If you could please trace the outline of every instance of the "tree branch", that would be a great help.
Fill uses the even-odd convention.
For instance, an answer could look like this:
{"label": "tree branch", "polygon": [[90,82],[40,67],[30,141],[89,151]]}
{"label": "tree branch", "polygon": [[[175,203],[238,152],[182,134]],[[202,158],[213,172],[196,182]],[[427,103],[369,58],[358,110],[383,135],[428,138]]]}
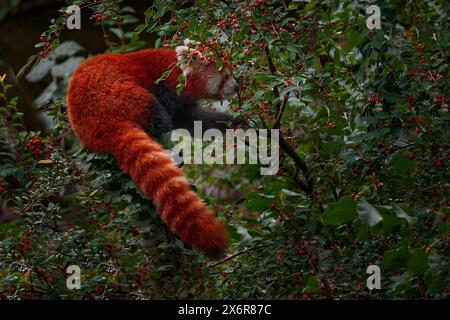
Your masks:
{"label": "tree branch", "polygon": [[264,247],[266,247],[269,245],[260,245],[258,246],[251,247],[245,248],[246,249],[234,253],[223,258],[219,260],[213,261],[208,264],[207,267],[214,267],[218,265],[222,264],[236,257]]}
{"label": "tree branch", "polygon": [[[280,135],[280,147],[294,162],[296,167],[295,174],[293,179],[296,183],[307,195],[312,196],[313,192],[313,188],[314,182],[309,168],[306,163],[296,152],[285,140],[283,136]],[[279,129],[281,125],[281,120],[287,101],[285,99],[282,105],[280,102],[276,104],[277,110],[277,117],[274,124],[273,129]],[[277,71],[276,67],[272,59],[268,46],[266,46],[265,51],[270,71],[272,75],[276,75]],[[301,180],[297,178],[299,168],[301,170],[305,178],[305,181],[301,181]],[[279,98],[279,90],[278,86],[273,87],[274,96]]]}

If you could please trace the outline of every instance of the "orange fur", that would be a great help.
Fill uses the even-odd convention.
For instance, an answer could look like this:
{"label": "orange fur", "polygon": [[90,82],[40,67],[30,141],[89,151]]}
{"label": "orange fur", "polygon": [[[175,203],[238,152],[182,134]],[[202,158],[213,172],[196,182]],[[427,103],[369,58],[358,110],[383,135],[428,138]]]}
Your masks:
{"label": "orange fur", "polygon": [[[218,254],[226,248],[228,240],[224,226],[220,223],[191,189],[181,170],[174,165],[170,157],[164,153],[162,147],[144,132],[151,122],[151,107],[156,98],[151,94],[155,81],[167,70],[172,70],[165,82],[167,87],[175,90],[178,77],[181,71],[175,64],[177,60],[175,51],[166,49],[147,49],[127,54],[104,54],[93,57],[78,67],[70,81],[67,98],[69,120],[74,131],[85,147],[94,152],[105,152],[113,155],[122,170],[131,176],[141,190],[154,204],[163,221],[169,226],[170,230],[179,236],[183,242],[208,254]],[[196,99],[206,98],[206,74],[193,73],[186,83],[183,94]]]}

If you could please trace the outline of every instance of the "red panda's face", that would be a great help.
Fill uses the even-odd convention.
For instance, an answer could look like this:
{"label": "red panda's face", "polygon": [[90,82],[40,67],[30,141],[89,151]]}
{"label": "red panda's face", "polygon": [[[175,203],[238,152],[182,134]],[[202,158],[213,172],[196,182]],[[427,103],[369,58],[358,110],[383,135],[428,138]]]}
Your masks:
{"label": "red panda's face", "polygon": [[[238,90],[238,84],[233,76],[229,65],[225,65],[218,71],[215,63],[209,63],[200,58],[200,55],[192,55],[190,63],[182,63],[180,67],[186,79],[185,86],[185,93],[199,99],[223,100],[231,98]],[[179,57],[183,58],[178,51]],[[190,52],[190,49],[185,49],[189,52]]]}
{"label": "red panda's face", "polygon": [[232,74],[230,66],[224,66],[219,72],[216,68],[215,63],[210,63],[212,64],[207,65],[205,75],[207,80],[206,84],[208,99],[222,100],[231,98],[238,90],[238,84]]}

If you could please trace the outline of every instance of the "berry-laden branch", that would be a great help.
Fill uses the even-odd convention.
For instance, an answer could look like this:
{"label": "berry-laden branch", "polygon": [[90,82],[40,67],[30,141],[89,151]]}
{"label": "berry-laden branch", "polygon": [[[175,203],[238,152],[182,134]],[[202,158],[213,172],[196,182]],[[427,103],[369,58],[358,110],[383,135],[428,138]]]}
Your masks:
{"label": "berry-laden branch", "polygon": [[[295,165],[295,173],[293,178],[294,182],[298,185],[300,189],[304,191],[307,195],[312,196],[314,183],[313,177],[309,168],[306,163],[297,153],[286,141],[283,136],[280,135],[280,148],[294,161]],[[282,103],[278,101],[276,105],[277,111],[277,115],[275,123],[272,129],[278,129],[281,124],[281,119],[283,115],[286,105],[287,101],[285,98]],[[277,73],[276,65],[273,62],[268,46],[266,46],[265,51],[271,73],[274,75]],[[279,89],[277,85],[273,88],[274,96],[279,98]],[[305,181],[300,180],[297,176],[300,169],[305,177]]]}

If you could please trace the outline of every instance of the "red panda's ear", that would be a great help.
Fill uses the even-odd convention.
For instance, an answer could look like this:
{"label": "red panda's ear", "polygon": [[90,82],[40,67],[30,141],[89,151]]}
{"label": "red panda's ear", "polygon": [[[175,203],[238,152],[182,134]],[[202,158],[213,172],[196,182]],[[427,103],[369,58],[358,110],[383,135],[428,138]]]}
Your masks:
{"label": "red panda's ear", "polygon": [[185,40],[184,43],[186,45],[176,47],[176,51],[177,57],[179,62],[181,62],[179,66],[182,71],[184,76],[185,76],[194,70],[196,64],[197,65],[203,63],[203,57],[202,53],[198,49],[198,45],[194,48],[188,47],[191,43],[190,40]]}
{"label": "red panda's ear", "polygon": [[176,52],[178,62],[182,62],[178,65],[182,71],[184,76],[185,76],[192,71],[192,65],[189,64],[189,60],[192,49],[191,49],[187,46],[177,46],[175,50]]}

